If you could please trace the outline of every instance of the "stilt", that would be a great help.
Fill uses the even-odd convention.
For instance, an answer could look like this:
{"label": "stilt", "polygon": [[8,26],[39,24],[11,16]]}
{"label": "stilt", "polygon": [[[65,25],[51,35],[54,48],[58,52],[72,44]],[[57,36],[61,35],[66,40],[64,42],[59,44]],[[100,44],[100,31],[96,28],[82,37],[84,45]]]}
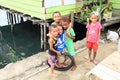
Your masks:
{"label": "stilt", "polygon": [[43,26],[44,25],[40,24],[40,28],[41,40],[41,49],[43,49]]}
{"label": "stilt", "polygon": [[46,33],[47,35],[46,31],[46,27],[50,26],[49,25],[48,23],[42,22],[44,23],[40,23],[40,27],[41,31],[40,30],[41,34],[41,49],[46,50]]}
{"label": "stilt", "polygon": [[13,32],[13,16],[11,12],[10,14],[10,18],[11,28],[11,32]]}
{"label": "stilt", "polygon": [[17,20],[16,22],[16,14],[14,12],[13,17],[14,24],[16,24]]}
{"label": "stilt", "polygon": [[46,23],[44,23],[44,50],[46,50]]}
{"label": "stilt", "polygon": [[10,19],[9,12],[7,10],[6,13],[7,17],[8,25],[10,25]]}
{"label": "stilt", "polygon": [[19,16],[21,15],[17,14],[17,22],[20,23],[20,19]]}
{"label": "stilt", "polygon": [[72,11],[70,12],[71,16],[71,22],[73,28],[74,25],[74,11]]}
{"label": "stilt", "polygon": [[46,27],[50,26],[49,25],[49,24],[45,22],[44,25],[44,50],[46,50],[46,33],[47,35],[46,31]]}
{"label": "stilt", "polygon": [[20,23],[23,23],[23,17],[20,17]]}

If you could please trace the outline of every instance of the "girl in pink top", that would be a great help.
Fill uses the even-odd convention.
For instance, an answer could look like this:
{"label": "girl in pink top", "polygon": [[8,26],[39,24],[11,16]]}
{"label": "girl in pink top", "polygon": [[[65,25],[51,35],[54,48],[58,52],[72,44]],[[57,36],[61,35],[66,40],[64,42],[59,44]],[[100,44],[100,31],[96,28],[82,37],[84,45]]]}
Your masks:
{"label": "girl in pink top", "polygon": [[[86,38],[86,42],[87,42],[86,46],[88,49],[88,53],[89,57],[88,62],[94,61],[92,62],[95,64],[97,64],[96,60],[95,60],[98,48],[98,43],[100,35],[100,34],[102,27],[100,23],[99,21],[98,23],[98,12],[92,12],[90,15],[90,21],[91,22],[87,23],[86,29],[87,28]],[[91,58],[92,48],[93,50],[93,61]]]}

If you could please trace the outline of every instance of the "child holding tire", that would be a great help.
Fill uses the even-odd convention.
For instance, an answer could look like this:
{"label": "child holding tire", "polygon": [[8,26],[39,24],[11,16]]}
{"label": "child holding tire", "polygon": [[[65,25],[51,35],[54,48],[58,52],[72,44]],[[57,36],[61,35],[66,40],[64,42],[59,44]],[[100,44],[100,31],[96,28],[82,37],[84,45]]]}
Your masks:
{"label": "child holding tire", "polygon": [[[70,23],[69,17],[65,16],[64,15],[61,19],[61,23],[65,32],[65,41],[66,47],[68,51],[68,52],[72,57],[73,55],[74,64],[71,69],[72,71],[76,69],[77,66],[76,63],[74,56],[75,54],[73,43],[73,41],[75,38],[75,33],[73,29],[73,28],[70,27],[71,24]],[[70,28],[70,29],[69,30],[69,28]]]}

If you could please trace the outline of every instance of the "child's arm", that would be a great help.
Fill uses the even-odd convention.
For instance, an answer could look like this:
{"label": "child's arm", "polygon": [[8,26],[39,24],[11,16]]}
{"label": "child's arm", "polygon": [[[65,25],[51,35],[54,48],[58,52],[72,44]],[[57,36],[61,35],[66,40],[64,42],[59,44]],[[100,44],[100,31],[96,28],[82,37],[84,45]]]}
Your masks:
{"label": "child's arm", "polygon": [[58,55],[61,55],[61,53],[53,48],[53,41],[54,40],[50,39],[49,39],[48,43],[49,41],[50,50],[54,52]]}
{"label": "child's arm", "polygon": [[86,41],[87,43],[88,33],[88,29],[86,32]]}
{"label": "child's arm", "polygon": [[66,34],[68,37],[74,40],[75,38],[75,36],[71,36],[69,32],[67,30]]}
{"label": "child's arm", "polygon": [[72,26],[72,23],[70,23],[69,26],[66,31],[69,31]]}
{"label": "child's arm", "polygon": [[101,32],[101,30],[99,28],[98,35],[97,43],[99,43],[100,36]]}

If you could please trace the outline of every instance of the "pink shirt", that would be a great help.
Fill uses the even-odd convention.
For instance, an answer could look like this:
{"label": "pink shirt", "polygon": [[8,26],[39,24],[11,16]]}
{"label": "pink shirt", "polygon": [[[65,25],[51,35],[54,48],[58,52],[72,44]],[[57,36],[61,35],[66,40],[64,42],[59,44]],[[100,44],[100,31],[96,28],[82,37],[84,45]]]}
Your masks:
{"label": "pink shirt", "polygon": [[92,42],[97,42],[98,40],[99,30],[103,28],[102,27],[100,23],[98,21],[94,26],[89,23],[88,23],[86,27],[88,32],[87,37],[87,41]]}

